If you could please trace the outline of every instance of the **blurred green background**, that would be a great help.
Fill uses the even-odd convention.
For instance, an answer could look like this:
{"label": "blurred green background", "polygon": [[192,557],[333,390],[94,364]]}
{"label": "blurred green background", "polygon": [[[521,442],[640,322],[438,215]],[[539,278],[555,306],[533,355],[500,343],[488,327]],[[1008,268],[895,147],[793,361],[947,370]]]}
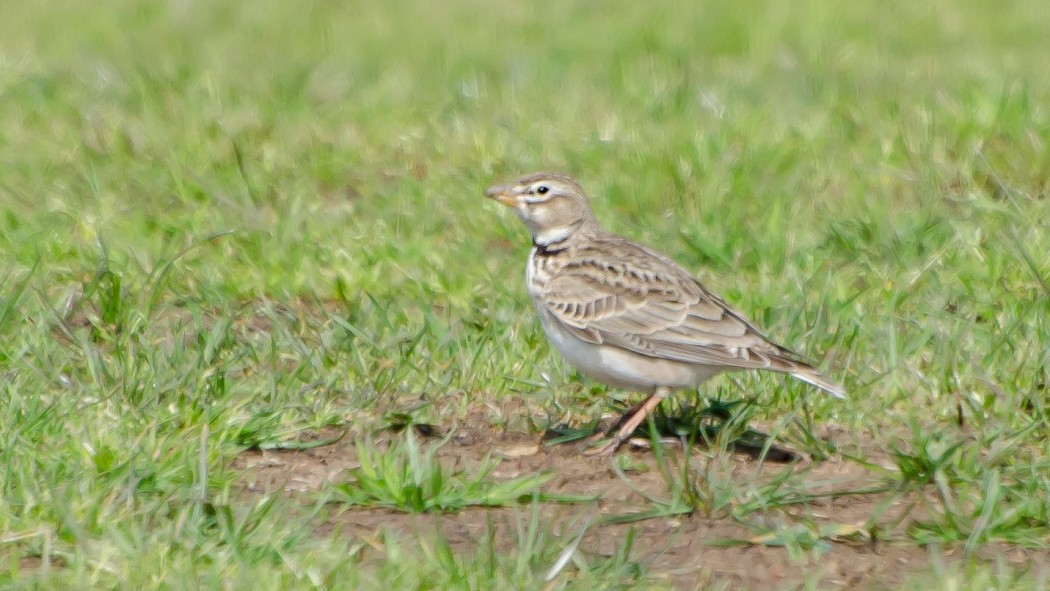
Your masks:
{"label": "blurred green background", "polygon": [[[550,354],[522,291],[527,241],[517,221],[482,198],[485,186],[544,168],[578,177],[608,227],[668,252],[783,343],[796,344],[854,393],[844,405],[810,399],[816,423],[843,427],[842,449],[861,457],[873,447],[901,450],[895,475],[928,461],[928,480],[957,491],[906,536],[908,544],[1011,544],[1044,550],[1050,544],[1046,383],[1050,352],[1049,150],[1050,22],[1043,2],[730,2],[442,2],[114,1],[0,3],[0,356],[4,473],[0,531],[29,534],[0,544],[8,584],[173,586],[211,581],[275,588],[311,584],[268,552],[281,539],[280,552],[329,575],[347,567],[339,546],[310,545],[310,525],[281,512],[236,514],[274,534],[251,542],[256,554],[217,539],[195,491],[203,490],[217,505],[238,507],[232,459],[244,449],[326,427],[372,425],[386,409],[424,398],[441,401],[426,419],[449,424],[492,402],[520,396],[594,420],[605,408],[605,390],[581,381]],[[768,401],[757,417],[769,420],[801,407],[806,388],[762,376],[742,378]],[[381,569],[358,574],[360,583],[390,584],[405,573]],[[60,554],[62,568],[40,575],[26,559]],[[493,428],[536,429],[526,416],[492,419]],[[713,384],[707,392],[740,397],[728,381]]]}

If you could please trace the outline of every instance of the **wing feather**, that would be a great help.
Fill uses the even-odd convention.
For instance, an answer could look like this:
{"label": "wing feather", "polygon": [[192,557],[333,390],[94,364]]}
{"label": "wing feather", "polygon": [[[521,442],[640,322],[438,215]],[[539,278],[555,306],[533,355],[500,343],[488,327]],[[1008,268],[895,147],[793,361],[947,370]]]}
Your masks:
{"label": "wing feather", "polygon": [[[550,277],[543,295],[536,300],[557,322],[586,341],[612,344],[642,355],[694,364],[707,364],[738,368],[766,368],[790,372],[809,367],[790,351],[769,341],[751,324],[705,288],[675,262],[655,251],[621,237],[609,235],[590,240]],[[603,254],[611,251],[617,254],[615,261]]]}

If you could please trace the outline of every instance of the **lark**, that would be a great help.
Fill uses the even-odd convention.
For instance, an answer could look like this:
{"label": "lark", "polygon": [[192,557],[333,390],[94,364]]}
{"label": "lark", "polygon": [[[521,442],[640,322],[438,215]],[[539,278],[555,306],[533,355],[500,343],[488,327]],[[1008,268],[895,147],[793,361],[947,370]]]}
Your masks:
{"label": "lark", "polygon": [[844,390],[790,350],[769,340],[752,324],[670,258],[646,246],[604,230],[596,220],[584,189],[570,176],[551,173],[537,173],[521,177],[510,184],[490,187],[484,195],[512,208],[530,232],[533,246],[527,262],[526,285],[548,339],[567,361],[585,375],[611,387],[645,392],[649,395],[600,435],[610,437],[606,444],[586,450],[587,456],[612,454],[672,391],[692,388],[725,371],[761,369],[785,373],[839,398],[845,398]]}

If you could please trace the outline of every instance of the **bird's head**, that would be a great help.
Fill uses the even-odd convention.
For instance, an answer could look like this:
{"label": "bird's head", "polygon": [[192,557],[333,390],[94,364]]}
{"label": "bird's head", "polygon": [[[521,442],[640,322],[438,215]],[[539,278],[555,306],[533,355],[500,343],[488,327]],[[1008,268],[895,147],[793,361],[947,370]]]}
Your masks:
{"label": "bird's head", "polygon": [[586,194],[580,185],[569,176],[551,173],[537,173],[520,177],[511,184],[493,186],[486,190],[485,195],[513,209],[529,230],[535,245],[544,247],[563,242],[581,229],[596,223]]}

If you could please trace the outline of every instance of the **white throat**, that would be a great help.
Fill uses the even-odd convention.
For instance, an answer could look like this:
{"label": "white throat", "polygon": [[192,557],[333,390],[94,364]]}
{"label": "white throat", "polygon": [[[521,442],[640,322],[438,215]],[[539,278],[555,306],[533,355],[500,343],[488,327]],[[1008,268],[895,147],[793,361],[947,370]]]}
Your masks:
{"label": "white throat", "polygon": [[571,226],[562,226],[545,229],[538,232],[534,235],[533,241],[535,245],[543,247],[562,242],[568,238],[573,232],[575,228]]}

